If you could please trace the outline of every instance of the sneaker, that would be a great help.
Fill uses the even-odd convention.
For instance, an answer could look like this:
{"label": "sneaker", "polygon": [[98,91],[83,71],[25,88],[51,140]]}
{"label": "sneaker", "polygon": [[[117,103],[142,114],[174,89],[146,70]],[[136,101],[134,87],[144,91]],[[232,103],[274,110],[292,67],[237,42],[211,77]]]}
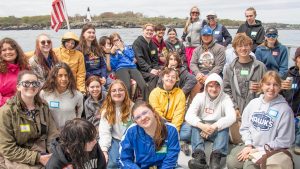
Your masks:
{"label": "sneaker", "polygon": [[181,151],[183,151],[183,152],[186,156],[190,156],[190,152],[191,154],[189,147],[190,146],[186,143],[183,143],[181,146]]}
{"label": "sneaker", "polygon": [[202,150],[198,149],[195,149],[193,153],[192,154],[193,159],[189,160],[188,165],[190,169],[208,169],[208,166],[206,162],[206,158],[205,154]]}
{"label": "sneaker", "polygon": [[294,153],[298,155],[300,155],[300,146],[295,145],[294,149]]}
{"label": "sneaker", "polygon": [[210,169],[221,169],[221,165],[220,164],[222,156],[222,154],[214,152],[212,152],[210,158]]}

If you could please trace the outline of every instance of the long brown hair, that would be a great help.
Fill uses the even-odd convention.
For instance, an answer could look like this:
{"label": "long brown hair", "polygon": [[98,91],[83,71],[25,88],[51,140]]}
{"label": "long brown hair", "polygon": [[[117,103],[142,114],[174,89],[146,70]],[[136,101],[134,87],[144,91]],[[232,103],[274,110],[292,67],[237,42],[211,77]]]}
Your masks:
{"label": "long brown hair", "polygon": [[180,68],[182,65],[182,61],[179,54],[177,53],[179,52],[174,51],[173,52],[169,52],[166,59],[165,67],[168,67],[170,58],[172,56],[174,56],[176,61],[177,61],[177,65],[178,64],[176,68]]}
{"label": "long brown hair", "polygon": [[123,81],[116,79],[118,80],[113,81],[109,87],[107,94],[107,96],[103,103],[103,104],[99,111],[100,113],[104,113],[103,116],[107,119],[109,124],[113,124],[112,125],[116,123],[116,107],[114,102],[112,99],[111,94],[112,86],[116,84],[120,84],[124,89],[125,95],[125,97],[121,106],[121,120],[123,123],[127,123],[130,116],[131,103],[132,103],[129,97],[129,95],[125,85]]}
{"label": "long brown hair", "polygon": [[165,141],[168,136],[167,128],[166,128],[164,120],[160,116],[153,108],[150,104],[144,101],[137,101],[132,108],[132,117],[134,112],[137,108],[138,108],[142,106],[145,107],[149,108],[153,113],[157,124],[155,131],[154,139],[155,147],[155,148],[157,151],[161,149]]}
{"label": "long brown hair", "polygon": [[[4,42],[5,43],[10,44],[10,45],[16,52],[17,57],[16,58],[15,63],[19,65],[21,71],[22,70],[29,69],[28,66],[28,60],[22,49],[16,41],[10,38],[6,38],[8,37],[4,38],[0,41],[0,55],[1,55]],[[1,57],[0,60],[0,73],[6,73],[8,71],[7,68],[7,64]]]}
{"label": "long brown hair", "polygon": [[88,23],[84,25],[82,29],[80,37],[79,45],[80,51],[85,55],[90,53],[88,52],[93,52],[95,55],[96,56],[100,57],[101,56],[100,53],[100,48],[97,42],[97,39],[95,35],[95,39],[92,41],[90,51],[87,45],[86,41],[83,35],[88,29],[92,29],[96,31],[95,28],[95,26],[89,23]]}
{"label": "long brown hair", "polygon": [[[75,119],[67,121],[60,134],[60,138],[59,143],[64,152],[68,154],[72,160],[72,161],[77,169],[83,169],[85,168],[84,164],[89,160],[88,154],[89,154],[85,149],[86,144],[93,141],[96,139],[97,133],[97,131],[94,125],[85,119],[75,118]],[[98,146],[97,144],[94,146]]]}
{"label": "long brown hair", "polygon": [[55,91],[56,88],[57,90],[57,84],[56,79],[58,75],[58,71],[61,69],[65,69],[68,75],[69,84],[68,85],[68,89],[71,93],[73,97],[75,96],[76,86],[75,79],[72,72],[70,68],[66,63],[62,62],[58,62],[51,70],[43,87],[43,90],[51,93]]}
{"label": "long brown hair", "polygon": [[[38,81],[38,77],[37,76],[33,71],[29,70],[24,70],[20,72],[19,73],[17,79],[17,85],[19,85],[22,80],[23,76],[26,75],[32,75],[36,76],[36,77]],[[21,92],[19,91],[17,91],[16,96],[19,101],[20,101],[20,105],[22,110],[27,110],[27,107],[25,103],[22,99],[21,96]],[[43,102],[39,95],[40,90],[34,97],[34,104],[40,106],[44,103]]]}
{"label": "long brown hair", "polygon": [[[38,35],[36,39],[36,42],[35,49],[34,53],[37,58],[37,60],[39,64],[40,65],[41,65],[43,69],[46,73],[46,74],[50,74],[49,73],[51,69],[51,67],[48,67],[46,63],[46,60],[40,49],[40,37],[45,36],[49,38],[50,39],[49,35],[48,35],[44,33],[43,33],[39,35]],[[54,66],[57,62],[58,64],[58,60],[53,50],[52,49],[52,45],[54,44],[51,44],[51,48],[49,52],[49,56],[47,56],[52,58],[52,66]]]}

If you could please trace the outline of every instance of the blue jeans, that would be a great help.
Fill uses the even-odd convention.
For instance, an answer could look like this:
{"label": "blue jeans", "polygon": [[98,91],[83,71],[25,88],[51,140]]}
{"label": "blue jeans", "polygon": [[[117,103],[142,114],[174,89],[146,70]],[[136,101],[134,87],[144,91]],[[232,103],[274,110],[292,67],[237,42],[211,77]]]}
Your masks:
{"label": "blue jeans", "polygon": [[192,126],[186,122],[184,122],[181,127],[180,131],[179,135],[180,133],[180,140],[182,141],[189,142],[187,143],[191,142],[192,130]]}
{"label": "blue jeans", "polygon": [[109,158],[108,163],[108,167],[106,168],[110,169],[114,169],[119,168],[119,161],[120,157],[119,152],[119,145],[120,141],[116,139],[112,138],[111,146],[108,152]]}
{"label": "blue jeans", "polygon": [[[228,151],[229,135],[229,128],[227,128],[220,131],[217,131],[206,139],[213,142],[213,152],[217,152],[223,154],[223,155],[227,155]],[[191,137],[192,150],[199,149],[203,151],[204,153],[205,149],[205,144],[204,144],[206,140],[202,139],[204,138],[200,136],[201,129],[194,127],[192,127],[192,139]]]}

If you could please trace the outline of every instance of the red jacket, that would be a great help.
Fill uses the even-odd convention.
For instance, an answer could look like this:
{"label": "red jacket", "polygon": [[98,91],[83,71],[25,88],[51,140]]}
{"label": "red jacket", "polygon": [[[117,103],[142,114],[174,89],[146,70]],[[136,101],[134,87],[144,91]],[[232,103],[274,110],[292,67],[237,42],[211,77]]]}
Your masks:
{"label": "red jacket", "polygon": [[[166,45],[164,41],[164,40],[163,38],[161,42],[158,42],[157,38],[156,40],[156,36],[155,34],[152,38],[152,42],[157,46],[158,53],[158,57],[160,57],[163,51],[167,51]],[[160,65],[164,65],[165,64],[161,62],[159,58],[157,59],[159,59],[159,63]]]}
{"label": "red jacket", "polygon": [[8,64],[7,67],[8,65],[7,69],[8,69],[7,73],[0,73],[0,107],[11,97],[15,94],[16,90],[17,82],[17,77],[20,70],[20,68],[18,64]]}

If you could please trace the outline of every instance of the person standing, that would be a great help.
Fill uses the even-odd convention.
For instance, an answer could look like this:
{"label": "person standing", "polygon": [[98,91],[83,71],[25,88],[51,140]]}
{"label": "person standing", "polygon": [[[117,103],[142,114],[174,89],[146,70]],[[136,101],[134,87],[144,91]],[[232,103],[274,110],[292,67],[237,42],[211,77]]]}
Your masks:
{"label": "person standing", "polygon": [[200,46],[200,33],[202,28],[206,23],[204,20],[200,19],[200,11],[198,7],[197,6],[193,6],[190,11],[190,16],[186,22],[185,26],[183,31],[182,40],[186,42],[186,46],[185,50],[187,63],[189,71],[190,71],[190,64],[192,57],[194,49]]}
{"label": "person standing", "polygon": [[154,27],[152,24],[148,23],[143,26],[143,35],[140,36],[134,41],[133,46],[134,51],[136,59],[137,59],[137,67],[138,69],[141,73],[143,77],[148,84],[149,88],[149,92],[150,91],[156,87],[159,76],[159,72],[160,68],[159,64],[157,47],[156,46],[152,41],[153,34],[154,30],[153,31]]}
{"label": "person standing", "polygon": [[213,11],[209,11],[206,17],[207,17],[208,26],[213,30],[214,41],[215,39],[217,43],[225,47],[226,47],[231,43],[232,39],[232,37],[225,26],[220,23],[217,22],[217,14]]}
{"label": "person standing", "polygon": [[256,19],[257,14],[255,9],[252,7],[250,7],[246,9],[245,14],[246,20],[244,24],[240,25],[240,26],[238,29],[237,33],[246,33],[247,36],[251,38],[253,42],[252,50],[254,53],[257,47],[257,46],[263,43],[264,39],[265,32],[261,21]]}

